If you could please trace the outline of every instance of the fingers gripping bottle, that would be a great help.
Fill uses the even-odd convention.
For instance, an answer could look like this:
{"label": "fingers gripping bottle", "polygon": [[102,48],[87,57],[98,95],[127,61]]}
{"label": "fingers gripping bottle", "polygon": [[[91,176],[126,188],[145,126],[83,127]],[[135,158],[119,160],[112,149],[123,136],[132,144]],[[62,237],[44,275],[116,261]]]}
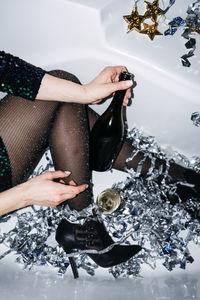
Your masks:
{"label": "fingers gripping bottle", "polygon": [[[120,90],[115,92],[115,94],[109,106],[106,110],[97,120],[94,125],[90,134],[90,169],[97,171],[105,171],[111,169],[113,164],[119,153],[123,144],[125,133],[125,127],[123,113],[123,101],[126,91],[127,90]],[[131,80],[133,75],[127,72],[122,72],[119,77],[119,81]]]}

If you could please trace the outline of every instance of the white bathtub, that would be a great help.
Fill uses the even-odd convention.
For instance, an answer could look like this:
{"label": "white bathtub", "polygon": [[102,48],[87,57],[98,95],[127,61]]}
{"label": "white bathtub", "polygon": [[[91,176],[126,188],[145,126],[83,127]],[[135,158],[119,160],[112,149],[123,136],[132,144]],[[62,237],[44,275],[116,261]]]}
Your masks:
{"label": "white bathtub", "polygon": [[[121,16],[131,13],[132,1],[116,0],[33,0],[7,0],[1,4],[0,21],[0,32],[1,48],[30,62],[49,70],[57,68],[64,69],[77,75],[83,83],[87,82],[95,76],[104,66],[119,64],[126,65],[130,71],[134,73],[137,86],[134,91],[134,97],[132,105],[128,109],[128,123],[130,128],[135,125],[148,135],[153,135],[161,146],[181,152],[188,157],[198,156],[200,147],[200,129],[192,124],[190,118],[192,113],[200,110],[200,62],[199,54],[190,60],[192,64],[190,68],[185,68],[181,66],[180,56],[187,52],[184,46],[185,40],[181,36],[182,30],[178,31],[174,36],[169,36],[164,38],[156,37],[152,43],[147,36],[134,32],[126,34],[127,26]],[[84,274],[75,282],[69,272],[62,278],[58,277],[55,270],[48,267],[30,272],[22,270],[18,264],[14,263],[15,258],[12,254],[0,262],[0,300],[47,299],[103,299],[153,299],[165,300],[180,299],[200,299],[199,260],[199,248],[191,245],[191,253],[196,261],[185,270],[177,269],[169,273],[159,261],[155,271],[146,266],[143,267],[142,274],[144,278],[138,279],[115,280],[104,271],[99,270],[94,278]],[[95,196],[105,188],[110,187],[114,182],[125,179],[126,175],[116,171],[112,173],[94,174]],[[177,0],[167,15],[169,20],[179,15],[185,18],[187,6],[194,1],[188,0]],[[94,108],[100,113],[104,111],[106,104]],[[197,54],[200,48],[200,40],[197,36]],[[163,25],[159,28],[163,32],[167,27]]]}

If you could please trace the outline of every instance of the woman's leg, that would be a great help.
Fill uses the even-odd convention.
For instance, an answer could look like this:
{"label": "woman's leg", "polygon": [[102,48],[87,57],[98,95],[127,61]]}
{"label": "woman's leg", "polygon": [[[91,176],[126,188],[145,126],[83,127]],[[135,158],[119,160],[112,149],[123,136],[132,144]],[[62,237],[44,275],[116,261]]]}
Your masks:
{"label": "woman's leg", "polygon": [[[89,184],[89,188],[72,199],[67,202],[71,209],[75,209],[79,211],[86,207],[93,202],[92,189],[91,179],[92,173],[89,167],[89,130],[87,113],[85,105],[70,103],[66,103],[61,105],[57,113],[50,135],[50,147],[54,163],[55,169],[72,171],[72,174],[64,181],[68,182],[73,179],[77,185],[84,183]],[[70,80],[80,83],[75,76],[71,75]],[[55,74],[63,78],[66,76],[63,72]]]}
{"label": "woman's leg", "polygon": [[6,147],[10,162],[12,178],[12,187],[26,180],[32,173],[42,156],[48,145],[48,138],[58,105],[58,103],[38,101],[33,102],[25,100],[19,97],[11,96],[7,96],[0,101],[0,135]]}
{"label": "woman's leg", "polygon": [[[91,179],[91,172],[88,165],[88,122],[84,105],[41,101],[35,101],[33,102],[25,100],[19,97],[7,96],[0,103],[0,135],[2,138],[9,156],[12,174],[12,184],[13,186],[26,180],[31,175],[49,144],[53,159],[55,169],[70,170],[72,173],[71,178],[78,184],[81,182],[86,183],[90,183]],[[78,196],[69,203],[71,208],[79,210],[89,205],[92,201],[91,187]],[[59,77],[79,83],[78,79],[72,74],[62,71],[51,71],[51,75]]]}

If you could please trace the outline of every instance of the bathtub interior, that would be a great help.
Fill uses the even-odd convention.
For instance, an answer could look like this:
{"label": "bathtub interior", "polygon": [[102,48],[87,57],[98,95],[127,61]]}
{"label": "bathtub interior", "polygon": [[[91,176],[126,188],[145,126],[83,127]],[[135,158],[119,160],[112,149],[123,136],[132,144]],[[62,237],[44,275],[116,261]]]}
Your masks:
{"label": "bathtub interior", "polygon": [[173,274],[155,277],[153,276],[146,276],[143,278],[131,279],[120,279],[116,280],[109,277],[99,275],[94,277],[83,276],[79,279],[75,280],[69,275],[65,277],[61,278],[52,273],[51,270],[45,272],[37,271],[25,271],[12,266],[6,262],[3,262],[2,270],[4,271],[3,276],[1,276],[1,299],[14,299],[18,300],[35,299],[57,299],[62,300],[67,299],[80,300],[95,299],[99,300],[103,298],[108,299],[114,299],[118,300],[125,299],[139,299],[144,300],[148,299],[153,300],[168,300],[175,299],[179,300],[186,299],[199,299],[200,290],[199,283],[199,273],[195,273]]}
{"label": "bathtub interior", "polygon": [[[2,48],[48,70],[53,69],[64,69],[77,75],[83,83],[90,81],[101,69],[108,65],[122,64],[127,66],[130,72],[134,72],[137,85],[134,91],[132,103],[127,109],[127,116],[129,128],[135,126],[143,130],[144,134],[154,136],[160,145],[170,152],[176,150],[188,157],[198,156],[200,147],[199,128],[194,126],[190,119],[192,112],[200,111],[199,96],[200,92],[199,77],[200,68],[198,54],[192,60],[192,66],[187,69],[181,66],[180,57],[185,51],[183,38],[180,29],[175,37],[163,38],[157,37],[153,42],[136,32],[126,34],[126,25],[123,21],[122,16],[131,13],[132,3],[116,0],[102,0],[101,2],[92,0],[38,0],[32,1],[18,0],[14,5],[12,0],[7,0],[1,7],[0,34]],[[142,274],[143,278],[114,280],[107,271],[99,268],[95,277],[91,277],[83,271],[79,280],[73,280],[72,275],[69,270],[61,279],[57,274],[57,270],[50,267],[34,268],[31,272],[23,270],[22,266],[15,263],[15,255],[11,254],[0,262],[0,274],[1,299],[27,299],[27,294],[30,299],[52,299],[56,297],[60,299],[90,299],[106,297],[108,299],[166,299],[198,299],[200,294],[199,267],[199,248],[192,243],[190,250],[195,260],[193,264],[189,264],[186,270],[176,269],[171,272],[167,271],[159,260],[155,271],[143,264]],[[114,183],[125,179],[127,175],[119,171],[102,173],[94,172],[94,194],[95,198],[101,191]],[[187,0],[183,3],[177,0],[173,8],[166,17],[170,19],[178,15],[185,17],[186,7],[194,1]],[[109,102],[93,107],[97,112],[102,113]],[[200,45],[199,37],[197,39],[197,50]],[[168,28],[163,24],[160,30]],[[1,246],[1,251],[6,250]],[[1,230],[5,230],[1,225]]]}

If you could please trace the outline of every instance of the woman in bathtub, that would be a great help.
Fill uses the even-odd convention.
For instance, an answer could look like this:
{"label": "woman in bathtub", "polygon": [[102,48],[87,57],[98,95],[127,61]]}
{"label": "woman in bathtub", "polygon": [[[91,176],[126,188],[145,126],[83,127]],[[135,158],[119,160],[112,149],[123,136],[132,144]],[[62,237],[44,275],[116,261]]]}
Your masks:
{"label": "woman in bathtub", "polygon": [[[70,208],[79,211],[93,202],[91,180],[92,172],[89,167],[88,156],[89,132],[98,116],[87,104],[96,104],[116,91],[126,89],[124,101],[125,107],[131,95],[130,88],[134,83],[130,81],[118,82],[118,75],[127,68],[121,66],[107,67],[93,80],[89,84],[81,85],[78,79],[73,75],[64,71],[53,71],[47,72],[5,52],[0,51],[0,90],[9,94],[0,101],[0,215],[31,205],[37,205],[54,207],[66,200]],[[84,251],[90,249],[101,250],[113,244],[113,242],[103,225],[98,220],[86,220],[84,225],[69,224],[66,220],[62,220],[57,230],[57,240],[68,253],[76,248]],[[142,249],[137,245],[121,246],[114,247],[105,254],[90,254],[91,258],[99,265],[106,267],[120,263],[125,261]],[[180,181],[192,183],[193,187],[181,186],[179,195],[184,199],[197,194],[199,181],[199,174],[172,163],[169,170],[169,177],[171,181]],[[130,156],[134,147],[126,140],[112,168],[124,171],[124,166],[136,170],[139,162],[144,158],[143,153],[139,152],[132,161],[126,163],[126,159]],[[55,171],[47,172],[32,179],[28,179],[48,146],[50,147],[54,165]],[[151,161],[147,158],[143,164],[141,176],[146,176],[151,165]],[[162,165],[165,170],[165,161],[156,159],[155,168],[159,169]]]}

